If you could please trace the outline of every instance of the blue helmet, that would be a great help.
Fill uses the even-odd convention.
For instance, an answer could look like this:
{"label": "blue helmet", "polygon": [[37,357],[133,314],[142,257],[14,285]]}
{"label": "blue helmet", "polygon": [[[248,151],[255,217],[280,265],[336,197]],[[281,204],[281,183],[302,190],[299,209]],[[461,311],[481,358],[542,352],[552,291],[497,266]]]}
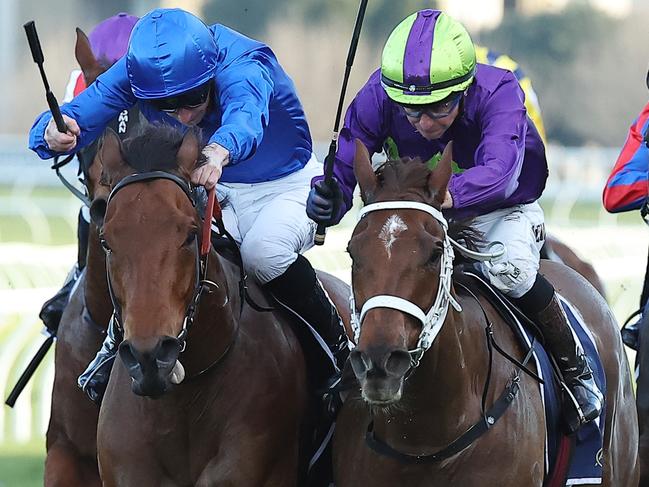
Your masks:
{"label": "blue helmet", "polygon": [[152,99],[173,96],[200,86],[214,77],[218,53],[215,39],[208,27],[197,17],[181,9],[155,9],[140,19],[132,30],[126,57],[126,66],[133,94],[139,99]]}

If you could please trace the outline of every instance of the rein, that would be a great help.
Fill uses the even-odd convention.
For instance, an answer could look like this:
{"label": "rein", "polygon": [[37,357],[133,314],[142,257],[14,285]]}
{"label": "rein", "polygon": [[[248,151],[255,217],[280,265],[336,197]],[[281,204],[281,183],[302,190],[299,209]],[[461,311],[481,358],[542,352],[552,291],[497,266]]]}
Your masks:
{"label": "rein", "polygon": [[[388,308],[400,311],[416,318],[423,325],[416,348],[408,351],[411,358],[410,367],[404,378],[405,381],[419,365],[423,354],[428,350],[439,333],[446,319],[450,304],[459,312],[463,309],[451,292],[454,253],[453,247],[463,254],[482,261],[489,261],[503,254],[505,246],[495,241],[489,248],[490,252],[483,253],[470,250],[448,236],[448,224],[441,211],[424,203],[404,201],[386,201],[367,205],[360,211],[359,220],[370,212],[383,210],[406,209],[421,211],[427,213],[440,223],[444,231],[443,253],[441,258],[439,286],[435,301],[427,313],[417,305],[401,297],[389,295],[377,295],[369,298],[358,313],[352,287],[350,301],[354,341],[358,344],[362,322],[369,311],[376,308]],[[519,362],[508,354],[495,342],[492,324],[480,302],[472,291],[462,285],[477,302],[483,312],[486,324],[485,330],[489,359],[488,368],[481,399],[481,419],[439,452],[417,455],[400,452],[375,436],[373,414],[371,410],[365,438],[368,447],[379,454],[390,457],[407,464],[435,463],[451,457],[465,449],[497,423],[516,397],[520,388],[520,370],[539,378],[527,369],[527,364],[534,354],[532,346],[523,361]],[[517,371],[493,405],[486,411],[486,402],[491,380],[494,349],[517,367]],[[499,250],[491,251],[496,245],[501,246]]]}
{"label": "rein", "polygon": [[90,207],[91,202],[88,196],[77,188],[60,172],[60,168],[61,168],[68,164],[74,158],[75,154],[74,153],[65,157],[63,160],[59,161],[58,157],[54,157],[54,162],[51,167],[55,172],[57,176],[65,187],[78,199],[82,202],[85,207]]}

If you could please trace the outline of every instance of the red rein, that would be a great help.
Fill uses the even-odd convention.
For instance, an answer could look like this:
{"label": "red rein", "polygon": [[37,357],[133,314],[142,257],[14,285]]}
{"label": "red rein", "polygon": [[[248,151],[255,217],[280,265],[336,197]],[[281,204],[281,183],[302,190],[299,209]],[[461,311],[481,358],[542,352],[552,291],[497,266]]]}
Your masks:
{"label": "red rein", "polygon": [[215,187],[208,191],[208,199],[202,231],[201,250],[201,257],[207,255],[210,249],[211,243],[211,227],[212,217],[220,221],[222,217],[221,207],[215,197]]}

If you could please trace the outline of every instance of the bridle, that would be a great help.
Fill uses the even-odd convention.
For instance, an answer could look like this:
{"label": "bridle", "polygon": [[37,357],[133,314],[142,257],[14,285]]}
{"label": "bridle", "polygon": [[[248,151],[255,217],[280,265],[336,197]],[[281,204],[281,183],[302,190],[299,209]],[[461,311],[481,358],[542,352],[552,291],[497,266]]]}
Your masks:
{"label": "bridle", "polygon": [[[408,375],[418,366],[424,353],[428,350],[439,333],[445,321],[450,304],[456,311],[461,312],[462,308],[451,292],[454,254],[453,246],[463,254],[477,260],[487,261],[498,257],[504,253],[504,247],[496,251],[483,253],[470,250],[451,238],[448,234],[448,224],[441,211],[425,203],[409,201],[385,201],[367,205],[359,212],[358,221],[364,218],[368,213],[385,210],[414,210],[427,213],[440,223],[444,231],[443,248],[440,265],[440,274],[437,294],[434,302],[426,313],[422,308],[408,300],[398,296],[382,294],[373,296],[366,300],[359,313],[356,306],[353,285],[350,293],[351,325],[354,335],[354,342],[358,345],[362,323],[368,312],[373,309],[380,308],[394,309],[413,317],[420,322],[422,326],[416,347],[408,352],[410,356],[410,367]],[[489,251],[496,245],[503,246],[498,241],[489,247]]]}
{"label": "bridle", "polygon": [[[203,291],[207,288],[220,288],[217,283],[207,279],[208,259],[211,243],[210,239],[211,233],[211,216],[215,217],[217,226],[220,231],[224,230],[221,215],[221,209],[214,195],[214,190],[210,190],[208,202],[201,234],[201,243],[199,248],[199,239],[195,239],[195,284],[192,297],[186,309],[181,330],[177,337],[181,352],[185,350],[188,331],[193,324],[195,316]],[[111,190],[106,203],[106,208],[118,192],[125,187],[134,183],[159,179],[164,179],[174,182],[186,195],[194,207],[198,206],[191,186],[182,178],[174,174],[162,171],[150,171],[130,175],[124,178]],[[120,304],[115,296],[110,273],[110,261],[111,251],[102,236],[100,240],[106,255],[106,262],[108,289],[114,310],[111,320],[115,320],[115,324],[123,331],[124,330]]]}

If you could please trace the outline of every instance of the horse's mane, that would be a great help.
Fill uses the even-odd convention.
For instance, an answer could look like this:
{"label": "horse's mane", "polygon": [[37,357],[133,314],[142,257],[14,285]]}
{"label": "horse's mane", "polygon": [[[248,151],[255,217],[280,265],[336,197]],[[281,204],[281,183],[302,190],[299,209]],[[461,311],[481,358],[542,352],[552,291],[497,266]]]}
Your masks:
{"label": "horse's mane", "polygon": [[[127,138],[123,143],[123,157],[126,163],[138,172],[159,171],[178,171],[177,155],[182,143],[185,133],[179,129],[168,124],[152,123],[143,125],[134,136]],[[205,163],[207,159],[200,151],[197,167]],[[192,128],[190,129],[201,141],[200,130]]]}
{"label": "horse's mane", "polygon": [[[467,221],[456,221],[452,220],[449,222],[448,235],[452,238],[470,250],[475,251],[480,251],[481,247],[486,243],[484,233],[470,226]],[[456,261],[463,259],[463,255],[456,251]]]}
{"label": "horse's mane", "polygon": [[[402,158],[395,160],[389,160],[379,167],[376,172],[378,184],[377,194],[384,192],[395,194],[421,197],[424,202],[429,201],[431,196],[427,180],[432,170],[419,158]],[[483,233],[471,227],[467,221],[458,221],[450,220],[448,234],[455,240],[461,243],[470,250],[478,251],[485,241]]]}

